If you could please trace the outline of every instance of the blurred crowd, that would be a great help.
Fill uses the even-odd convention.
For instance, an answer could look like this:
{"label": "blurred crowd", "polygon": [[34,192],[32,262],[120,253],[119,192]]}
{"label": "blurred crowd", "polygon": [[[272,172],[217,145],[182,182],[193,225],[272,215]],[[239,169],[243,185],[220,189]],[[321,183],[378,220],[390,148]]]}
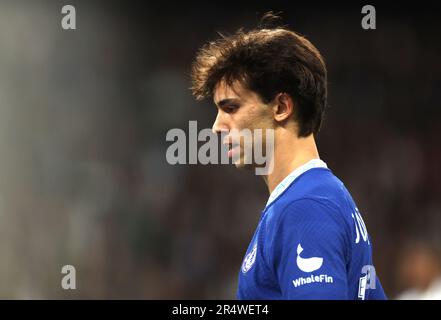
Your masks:
{"label": "blurred crowd", "polygon": [[[411,12],[390,11],[377,20],[377,30],[366,31],[360,28],[361,13],[357,5],[344,9],[327,6],[322,10],[275,2],[274,8],[238,3],[234,10],[210,4],[172,6],[166,10],[154,4],[132,6],[115,3],[71,1],[77,12],[77,30],[61,30],[61,5],[56,1],[2,1],[0,8],[0,298],[42,298],[229,299],[235,297],[236,281],[242,259],[268,197],[266,187],[261,178],[226,165],[169,165],[166,161],[166,132],[172,128],[188,128],[188,120],[197,120],[199,128],[211,127],[216,111],[211,101],[196,103],[191,96],[189,74],[193,57],[200,45],[218,36],[216,31],[233,32],[241,26],[253,27],[266,10],[283,10],[284,23],[306,36],[321,50],[329,70],[329,106],[324,126],[318,137],[320,156],[349,189],[364,218],[373,243],[376,270],[389,297],[405,299],[440,298],[441,252],[441,133],[439,87],[441,83],[440,40],[440,22],[430,9]],[[69,292],[61,288],[61,267],[68,264],[76,267],[77,289]]]}

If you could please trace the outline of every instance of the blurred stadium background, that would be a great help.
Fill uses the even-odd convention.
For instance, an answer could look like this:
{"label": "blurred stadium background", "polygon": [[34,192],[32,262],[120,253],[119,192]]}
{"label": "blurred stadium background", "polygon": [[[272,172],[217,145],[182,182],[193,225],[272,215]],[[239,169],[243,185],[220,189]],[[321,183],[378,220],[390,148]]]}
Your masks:
{"label": "blurred stadium background", "polygon": [[[377,4],[377,31],[365,31],[360,27],[362,3],[309,5],[299,1],[241,2],[162,3],[86,1],[1,1],[0,11],[0,298],[16,299],[67,298],[201,299],[234,298],[237,274],[245,251],[268,196],[264,183],[250,173],[237,171],[231,166],[201,165],[171,166],[166,163],[166,131],[175,127],[187,130],[188,120],[197,120],[199,128],[211,126],[216,112],[212,102],[196,103],[191,96],[189,74],[193,57],[200,45],[217,36],[217,31],[233,32],[240,27],[254,27],[265,11],[283,11],[284,23],[308,37],[321,51],[328,64],[330,109],[318,140],[321,156],[349,188],[363,215],[373,241],[375,266],[387,293],[392,299],[405,288],[419,285],[413,269],[417,258],[406,255],[408,244],[422,243],[436,251],[441,245],[441,124],[440,120],[441,54],[439,5],[425,3],[396,7]],[[66,31],[61,28],[61,7],[65,4],[74,4],[77,14],[77,31]],[[61,290],[61,267],[67,264],[75,266],[77,273],[77,290]],[[439,255],[428,263],[438,271]]]}

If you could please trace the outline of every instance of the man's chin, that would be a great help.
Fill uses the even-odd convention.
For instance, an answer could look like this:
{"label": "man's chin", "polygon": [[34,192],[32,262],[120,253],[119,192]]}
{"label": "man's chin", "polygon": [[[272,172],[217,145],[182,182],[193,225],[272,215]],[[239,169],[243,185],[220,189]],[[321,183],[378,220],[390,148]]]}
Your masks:
{"label": "man's chin", "polygon": [[244,159],[242,158],[238,160],[234,163],[234,164],[237,169],[241,169],[244,170],[249,171],[253,170],[255,166],[254,165],[249,163],[245,163]]}

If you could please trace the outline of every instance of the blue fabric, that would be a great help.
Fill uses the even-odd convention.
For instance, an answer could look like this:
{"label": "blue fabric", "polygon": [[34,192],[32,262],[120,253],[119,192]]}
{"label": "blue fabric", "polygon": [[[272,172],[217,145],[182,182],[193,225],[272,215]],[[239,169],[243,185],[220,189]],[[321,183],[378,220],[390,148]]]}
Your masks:
{"label": "blue fabric", "polygon": [[237,298],[246,300],[265,299],[387,299],[373,266],[372,255],[372,244],[361,216],[351,196],[341,181],[327,168],[313,168],[303,173],[272,202],[265,208],[244,259],[239,275]]}

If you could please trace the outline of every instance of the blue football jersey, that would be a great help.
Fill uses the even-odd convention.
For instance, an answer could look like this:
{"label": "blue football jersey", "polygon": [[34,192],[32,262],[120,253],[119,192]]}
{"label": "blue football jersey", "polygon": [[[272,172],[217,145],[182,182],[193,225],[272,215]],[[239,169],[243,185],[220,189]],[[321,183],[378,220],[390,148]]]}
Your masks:
{"label": "blue football jersey", "polygon": [[242,264],[239,276],[237,298],[246,300],[265,299],[386,299],[382,286],[375,272],[372,259],[372,243],[360,213],[344,184],[329,170],[324,162],[318,159],[314,159],[294,171],[280,183],[272,193],[261,217]]}

